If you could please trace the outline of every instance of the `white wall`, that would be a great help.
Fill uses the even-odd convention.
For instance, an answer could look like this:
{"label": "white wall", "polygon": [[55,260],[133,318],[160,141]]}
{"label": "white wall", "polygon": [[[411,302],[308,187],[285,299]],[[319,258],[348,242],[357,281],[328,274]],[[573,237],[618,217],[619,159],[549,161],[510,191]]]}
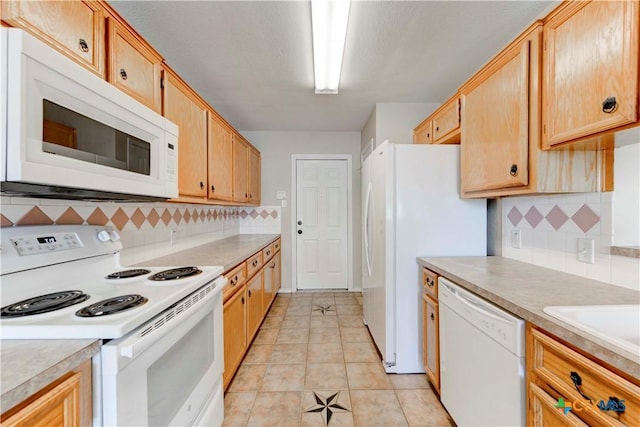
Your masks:
{"label": "white wall", "polygon": [[292,290],[291,264],[293,247],[291,231],[292,217],[291,194],[292,190],[291,173],[291,157],[295,154],[350,154],[352,158],[352,200],[353,224],[351,233],[353,252],[353,274],[352,281],[354,289],[361,289],[361,264],[360,177],[360,153],[361,137],[360,132],[315,132],[311,131],[299,132],[260,131],[262,132],[241,132],[261,153],[262,182],[261,195],[261,205],[280,205],[280,201],[276,199],[276,190],[284,190],[287,194],[287,206],[281,208],[282,222],[282,287],[285,292]]}
{"label": "white wall", "polygon": [[615,148],[614,184],[615,188],[613,199],[613,227],[614,245],[619,246],[640,246],[640,204],[640,143]]}
{"label": "white wall", "polygon": [[376,114],[375,120],[376,132],[376,144],[382,143],[386,139],[393,143],[405,143],[409,144],[413,143],[413,129],[434,111],[441,104],[437,103],[376,103]]}

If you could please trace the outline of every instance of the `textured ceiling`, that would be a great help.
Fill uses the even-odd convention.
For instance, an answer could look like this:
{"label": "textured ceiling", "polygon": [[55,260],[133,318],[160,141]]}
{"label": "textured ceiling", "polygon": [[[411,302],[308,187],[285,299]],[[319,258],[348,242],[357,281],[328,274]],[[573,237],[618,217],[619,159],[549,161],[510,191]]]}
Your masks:
{"label": "textured ceiling", "polygon": [[536,18],[542,16],[554,1],[352,1],[339,95],[314,95],[310,2],[306,1],[148,1],[110,1],[113,6],[165,59],[194,89],[235,127],[241,131],[280,130],[361,131],[376,102],[442,102],[468,78]]}

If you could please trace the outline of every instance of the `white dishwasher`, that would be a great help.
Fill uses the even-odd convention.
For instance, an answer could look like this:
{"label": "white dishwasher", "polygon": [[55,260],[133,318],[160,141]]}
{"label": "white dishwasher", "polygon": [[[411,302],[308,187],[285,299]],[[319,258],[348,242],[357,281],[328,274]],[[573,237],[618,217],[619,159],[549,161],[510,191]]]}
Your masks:
{"label": "white dishwasher", "polygon": [[458,426],[525,426],[525,362],[524,321],[456,285],[447,279],[440,277],[439,284],[441,401]]}

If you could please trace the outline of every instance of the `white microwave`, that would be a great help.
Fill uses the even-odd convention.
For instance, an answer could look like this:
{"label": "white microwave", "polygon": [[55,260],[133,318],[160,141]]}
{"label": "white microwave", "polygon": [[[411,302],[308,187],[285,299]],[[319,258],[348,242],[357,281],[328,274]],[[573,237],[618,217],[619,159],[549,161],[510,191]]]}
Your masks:
{"label": "white microwave", "polygon": [[33,195],[45,197],[103,199],[164,199],[178,196],[177,169],[178,127],[174,124],[44,43],[20,29],[2,28],[0,35],[0,125],[0,190],[6,194]]}

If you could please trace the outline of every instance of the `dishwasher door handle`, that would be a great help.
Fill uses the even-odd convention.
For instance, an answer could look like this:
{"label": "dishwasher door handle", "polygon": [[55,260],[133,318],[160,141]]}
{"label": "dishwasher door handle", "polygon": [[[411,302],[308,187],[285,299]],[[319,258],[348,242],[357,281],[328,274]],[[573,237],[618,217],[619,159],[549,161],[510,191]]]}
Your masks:
{"label": "dishwasher door handle", "polygon": [[491,308],[482,303],[474,301],[465,296],[460,293],[454,290],[453,296],[466,306],[475,311],[494,320],[499,321],[505,323],[511,323],[511,318],[506,318],[499,313],[494,312]]}

